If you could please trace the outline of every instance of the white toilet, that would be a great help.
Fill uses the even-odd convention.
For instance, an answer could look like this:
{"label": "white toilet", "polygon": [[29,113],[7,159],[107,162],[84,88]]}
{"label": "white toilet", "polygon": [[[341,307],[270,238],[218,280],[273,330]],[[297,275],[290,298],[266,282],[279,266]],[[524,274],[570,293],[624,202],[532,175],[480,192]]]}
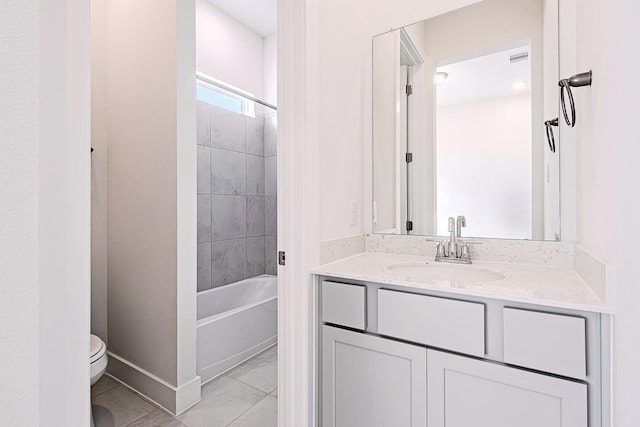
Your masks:
{"label": "white toilet", "polygon": [[[108,361],[108,357],[106,351],[106,345],[100,338],[92,334],[90,337],[90,384],[93,386],[101,377],[104,373],[106,369]],[[94,426],[93,415],[91,418],[91,426]]]}

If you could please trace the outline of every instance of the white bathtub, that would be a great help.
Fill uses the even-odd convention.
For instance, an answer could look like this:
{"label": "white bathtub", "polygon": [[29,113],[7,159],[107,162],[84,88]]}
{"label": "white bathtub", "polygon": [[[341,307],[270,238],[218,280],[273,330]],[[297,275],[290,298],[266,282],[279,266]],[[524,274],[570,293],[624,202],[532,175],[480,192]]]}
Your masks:
{"label": "white bathtub", "polygon": [[275,276],[264,275],[198,293],[197,298],[197,372],[204,384],[226,371],[248,359],[277,342],[277,280]]}

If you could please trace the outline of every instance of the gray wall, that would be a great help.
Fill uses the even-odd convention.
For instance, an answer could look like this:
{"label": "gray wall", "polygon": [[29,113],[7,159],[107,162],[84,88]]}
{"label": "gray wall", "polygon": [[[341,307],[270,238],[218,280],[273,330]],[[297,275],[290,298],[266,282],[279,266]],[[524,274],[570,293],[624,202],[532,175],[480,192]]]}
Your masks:
{"label": "gray wall", "polygon": [[[192,92],[195,69],[195,41],[192,33],[195,20],[194,1],[112,0],[107,5],[107,117],[108,152],[107,215],[108,341],[110,353],[127,362],[126,366],[149,378],[156,388],[169,384],[180,390],[182,385],[195,379],[195,301],[194,294],[196,278],[195,257],[196,229],[195,225],[196,153],[192,142],[195,137],[195,111]],[[150,388],[139,390],[154,399],[159,399]]]}
{"label": "gray wall", "polygon": [[198,196],[198,292],[264,274],[276,274],[276,112],[269,112],[264,116],[257,111],[255,119],[198,100],[197,110]]}

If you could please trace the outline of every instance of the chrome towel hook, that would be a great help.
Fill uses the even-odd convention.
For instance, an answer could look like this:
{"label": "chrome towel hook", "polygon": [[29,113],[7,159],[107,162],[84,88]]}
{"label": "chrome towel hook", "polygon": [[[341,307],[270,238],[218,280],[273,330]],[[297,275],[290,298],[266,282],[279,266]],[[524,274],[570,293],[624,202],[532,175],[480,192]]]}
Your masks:
{"label": "chrome towel hook", "polygon": [[[558,84],[560,87],[560,97],[564,119],[568,126],[573,127],[575,126],[576,117],[575,106],[572,94],[571,87],[575,87],[590,86],[592,82],[592,71],[590,71],[574,75],[567,79],[560,80]],[[569,99],[571,111],[571,118],[568,117],[565,101],[565,95],[564,97],[565,90]]]}
{"label": "chrome towel hook", "polygon": [[555,140],[552,126],[558,126],[558,118],[553,118],[555,119],[545,121],[544,124],[546,128],[546,134],[549,146],[551,152],[554,153],[556,152]]}

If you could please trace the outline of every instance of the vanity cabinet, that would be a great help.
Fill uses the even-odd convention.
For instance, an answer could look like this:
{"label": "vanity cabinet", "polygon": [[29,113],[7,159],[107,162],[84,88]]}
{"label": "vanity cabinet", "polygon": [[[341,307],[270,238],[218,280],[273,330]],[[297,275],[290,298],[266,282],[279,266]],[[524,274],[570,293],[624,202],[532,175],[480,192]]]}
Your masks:
{"label": "vanity cabinet", "polygon": [[599,319],[598,315],[460,295],[410,291],[403,287],[371,283],[348,284],[333,280],[320,281],[320,322],[321,350],[319,354],[320,418],[322,427],[515,427],[601,427],[601,382]]}
{"label": "vanity cabinet", "polygon": [[514,368],[492,362],[470,358],[433,350],[427,350],[427,387],[428,427],[435,427],[581,427],[587,426],[587,388],[586,384]]}
{"label": "vanity cabinet", "polygon": [[426,409],[427,395],[427,360],[425,348],[378,337],[324,325],[322,329],[323,342],[322,363],[322,427],[425,427],[427,415]]}

